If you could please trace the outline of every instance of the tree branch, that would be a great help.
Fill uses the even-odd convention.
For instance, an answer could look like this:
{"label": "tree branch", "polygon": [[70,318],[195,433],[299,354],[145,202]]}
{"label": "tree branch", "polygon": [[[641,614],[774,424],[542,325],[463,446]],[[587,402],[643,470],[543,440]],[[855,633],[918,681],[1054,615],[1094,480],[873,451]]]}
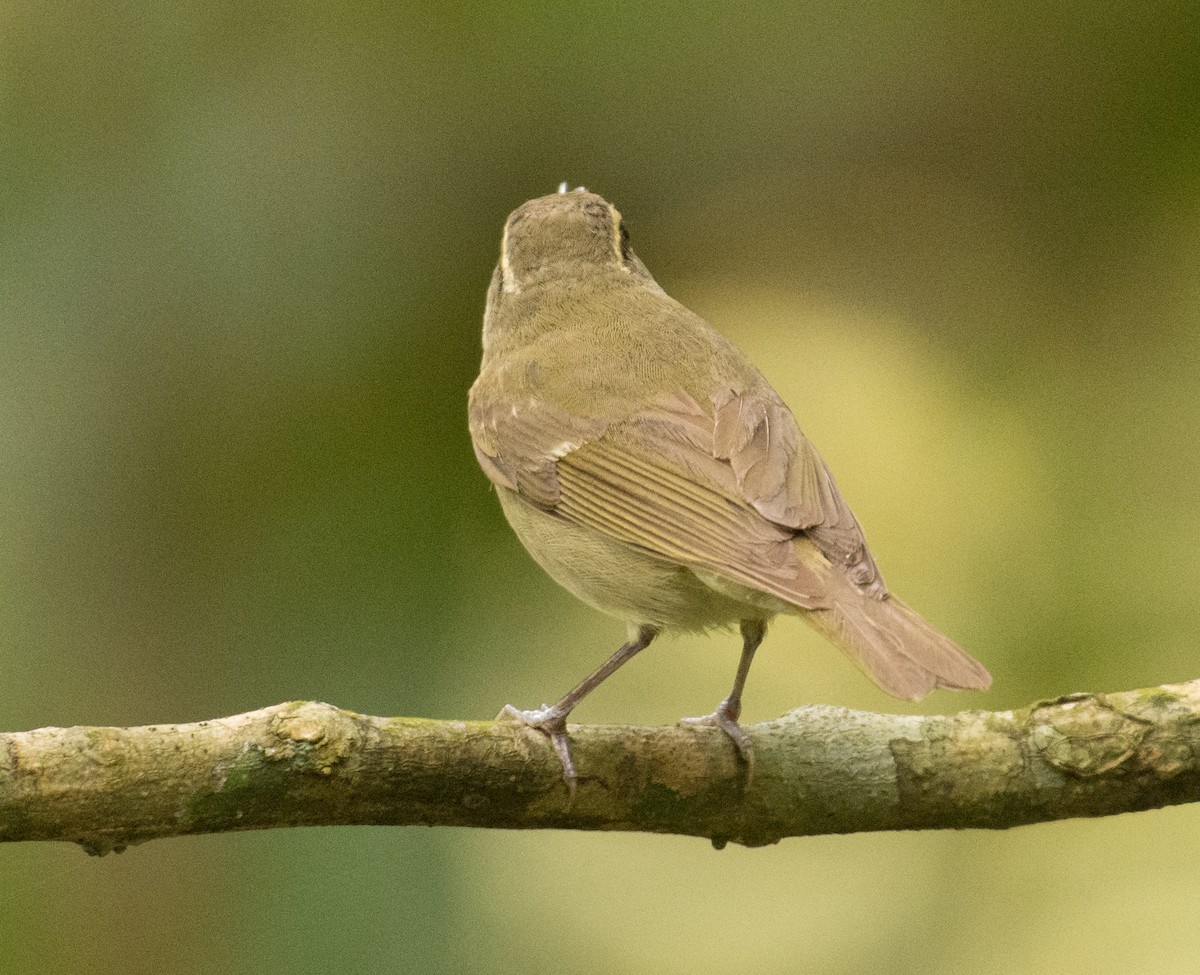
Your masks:
{"label": "tree branch", "polygon": [[748,790],[733,746],[720,730],[691,727],[572,726],[571,736],[580,778],[577,800],[570,807],[557,758],[543,735],[513,723],[368,717],[314,702],[294,702],[200,723],[126,728],[51,728],[0,735],[0,841],[69,840],[98,855],[157,837],[305,825],[387,824],[642,831],[691,835],[755,846],[794,836],[876,830],[1008,827],[1042,821],[1141,810],[1200,800],[1200,680],[1122,693],[1072,695],[1012,712],[967,712],[941,717],[872,714],[825,706],[801,708],[773,721],[750,726],[759,762]]}

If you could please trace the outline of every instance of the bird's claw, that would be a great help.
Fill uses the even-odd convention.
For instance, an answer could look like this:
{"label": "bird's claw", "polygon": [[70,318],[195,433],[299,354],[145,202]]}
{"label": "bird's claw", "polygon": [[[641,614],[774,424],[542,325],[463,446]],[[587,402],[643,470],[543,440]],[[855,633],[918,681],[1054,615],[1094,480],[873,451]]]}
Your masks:
{"label": "bird's claw", "polygon": [[577,787],[577,775],[570,749],[565,716],[554,711],[551,706],[543,704],[542,709],[520,710],[511,705],[505,705],[497,716],[497,720],[511,718],[543,734],[548,737],[562,765],[564,782],[567,786],[569,794],[568,808],[573,804]]}
{"label": "bird's claw", "polygon": [[733,743],[746,767],[744,786],[748,789],[753,779],[755,768],[755,752],[753,742],[749,734],[737,721],[741,709],[735,710],[724,700],[713,713],[700,717],[681,718],[679,723],[690,726],[719,727]]}

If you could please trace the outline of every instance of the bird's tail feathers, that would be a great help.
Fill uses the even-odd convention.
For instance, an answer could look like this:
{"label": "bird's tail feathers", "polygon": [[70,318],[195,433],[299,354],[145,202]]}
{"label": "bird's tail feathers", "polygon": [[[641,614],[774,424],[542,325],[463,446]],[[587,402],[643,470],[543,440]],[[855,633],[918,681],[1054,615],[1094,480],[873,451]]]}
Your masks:
{"label": "bird's tail feathers", "polygon": [[895,697],[916,700],[935,688],[963,690],[985,690],[991,685],[991,677],[983,666],[896,597],[889,594],[883,599],[855,591],[840,592],[830,608],[802,613],[804,619],[857,662],[878,686]]}

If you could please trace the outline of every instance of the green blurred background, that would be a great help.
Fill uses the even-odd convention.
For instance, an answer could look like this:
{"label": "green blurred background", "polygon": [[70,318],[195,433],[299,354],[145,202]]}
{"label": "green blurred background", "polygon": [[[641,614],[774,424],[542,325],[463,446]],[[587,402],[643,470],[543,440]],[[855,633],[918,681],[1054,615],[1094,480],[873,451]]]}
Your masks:
{"label": "green blurred background", "polygon": [[[0,728],[188,721],[309,697],[372,713],[477,718],[554,698],[612,651],[624,631],[561,593],[520,550],[470,452],[464,402],[477,367],[482,304],[506,213],[566,179],[604,194],[622,210],[639,253],[666,289],[729,333],[764,369],[836,472],[894,588],[983,659],[996,678],[988,695],[939,695],[911,708],[886,698],[797,621],[780,623],[754,667],[745,716],[760,721],[810,701],[900,711],[1011,707],[1072,690],[1117,690],[1194,677],[1200,420],[1200,9],[1193,3],[682,4],[117,2],[5,5],[0,11]],[[64,844],[0,848],[0,973],[614,972],[1008,972],[1073,967],[1094,972],[1193,973],[1200,946],[1200,808],[1007,832],[833,837],[717,853],[702,841],[644,836],[348,828],[178,839],[95,860]],[[736,662],[736,638],[665,638],[578,710],[579,721],[664,722],[710,709],[725,692]]]}

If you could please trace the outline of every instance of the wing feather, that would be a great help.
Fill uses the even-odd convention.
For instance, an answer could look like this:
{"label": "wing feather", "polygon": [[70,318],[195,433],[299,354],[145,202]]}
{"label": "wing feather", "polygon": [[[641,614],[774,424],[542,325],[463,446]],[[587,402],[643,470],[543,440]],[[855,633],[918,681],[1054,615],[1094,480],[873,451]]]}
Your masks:
{"label": "wing feather", "polygon": [[[492,402],[475,388],[470,401],[471,430],[477,456],[491,481],[550,511],[660,556],[720,575],[807,609],[829,604],[828,562],[845,570],[851,581],[879,596],[886,594],[860,530],[820,457],[800,432],[786,406],[766,384],[751,394],[720,388],[706,407],[684,393],[659,396],[630,418],[610,423],[578,416],[533,397]],[[809,535],[816,548],[794,544],[799,533]]]}
{"label": "wing feather", "polygon": [[712,572],[806,609],[825,606],[829,584],[817,566],[801,562],[792,532],[767,522],[746,504],[698,484],[659,459],[632,451],[616,438],[604,437],[563,457],[557,465],[560,495],[556,511],[562,516],[603,531],[657,555]]}
{"label": "wing feather", "polygon": [[727,386],[712,395],[714,412],[713,455],[729,462],[743,497],[771,522],[805,532],[828,558],[845,570],[851,582],[881,599],[887,591],[860,528],[822,458],[800,430],[783,400],[764,382],[753,390],[740,392]]}

